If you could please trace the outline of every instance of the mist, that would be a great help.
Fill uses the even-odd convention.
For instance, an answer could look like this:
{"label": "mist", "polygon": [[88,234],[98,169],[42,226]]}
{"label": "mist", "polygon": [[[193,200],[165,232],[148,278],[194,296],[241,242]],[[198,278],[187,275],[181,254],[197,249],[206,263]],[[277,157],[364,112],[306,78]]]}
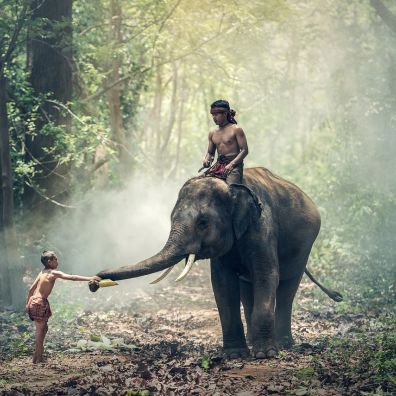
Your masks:
{"label": "mist", "polygon": [[[60,270],[64,265],[65,271],[89,275],[97,274],[100,270],[136,263],[157,253],[165,245],[170,229],[170,213],[176,201],[179,187],[177,183],[163,183],[136,177],[127,180],[121,189],[117,190],[96,192],[88,195],[82,204],[66,216],[61,216],[53,222],[47,236],[48,248],[59,252],[61,259]],[[145,284],[149,281],[145,279],[140,281]]]}

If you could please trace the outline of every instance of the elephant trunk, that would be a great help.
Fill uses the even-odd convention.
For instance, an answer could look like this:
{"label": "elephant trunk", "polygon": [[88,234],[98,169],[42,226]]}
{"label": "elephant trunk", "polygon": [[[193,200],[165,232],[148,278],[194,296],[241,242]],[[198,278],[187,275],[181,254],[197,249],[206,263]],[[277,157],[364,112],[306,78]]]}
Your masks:
{"label": "elephant trunk", "polygon": [[138,277],[148,275],[168,268],[175,265],[184,258],[185,258],[188,252],[185,252],[176,241],[177,232],[171,232],[169,239],[163,249],[155,255],[138,263],[121,267],[113,270],[111,269],[101,271],[96,275],[103,279],[120,280]]}

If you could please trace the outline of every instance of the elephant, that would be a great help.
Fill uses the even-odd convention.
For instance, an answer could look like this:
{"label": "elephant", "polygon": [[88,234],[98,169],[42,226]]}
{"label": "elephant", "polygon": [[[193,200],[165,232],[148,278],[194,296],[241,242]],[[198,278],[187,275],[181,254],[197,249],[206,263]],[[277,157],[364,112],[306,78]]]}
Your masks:
{"label": "elephant", "polygon": [[[310,198],[294,184],[274,174],[265,167],[246,168],[242,184],[227,184],[224,180],[213,177],[198,176],[190,179],[182,186],[171,214],[171,230],[167,241],[159,253],[136,264],[101,271],[96,275],[103,279],[120,280],[142,276],[166,270],[154,283],[164,278],[180,260],[186,259],[186,266],[177,280],[184,278],[191,269],[195,260],[210,259],[212,286],[222,328],[224,354],[229,358],[247,357],[250,353],[248,344],[252,346],[252,356],[258,359],[274,357],[279,349],[289,347],[294,343],[291,331],[291,316],[293,300],[304,272],[333,300],[341,302],[342,296],[337,292],[327,289],[318,282],[305,267],[313,244],[319,232],[321,221],[318,209]],[[241,301],[243,306],[247,330],[245,335],[241,314]],[[99,287],[97,282],[90,282],[90,291],[96,291]]]}

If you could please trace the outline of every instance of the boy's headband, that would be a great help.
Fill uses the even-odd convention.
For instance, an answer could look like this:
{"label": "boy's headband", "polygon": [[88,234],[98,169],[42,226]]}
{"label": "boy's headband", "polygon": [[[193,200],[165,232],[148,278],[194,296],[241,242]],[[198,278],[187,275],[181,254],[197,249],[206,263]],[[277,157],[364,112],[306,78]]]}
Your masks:
{"label": "boy's headband", "polygon": [[230,111],[229,109],[225,108],[221,108],[215,107],[217,108],[213,108],[210,110],[211,114],[213,114],[226,113]]}

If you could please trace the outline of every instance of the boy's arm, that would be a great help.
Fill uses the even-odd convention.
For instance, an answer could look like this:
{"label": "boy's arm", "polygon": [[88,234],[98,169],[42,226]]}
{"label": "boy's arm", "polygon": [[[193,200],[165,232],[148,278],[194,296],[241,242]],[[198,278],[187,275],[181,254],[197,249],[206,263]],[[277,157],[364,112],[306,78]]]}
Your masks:
{"label": "boy's arm", "polygon": [[31,286],[28,292],[27,298],[26,301],[26,308],[27,310],[29,300],[31,296],[32,296],[34,292],[37,287],[39,280],[40,275],[38,275],[35,280],[33,284]]}
{"label": "boy's arm", "polygon": [[212,140],[213,132],[210,132],[208,138],[208,146],[207,153],[205,157],[203,162],[203,166],[206,168],[210,166],[210,165],[213,160],[216,149],[216,147]]}
{"label": "boy's arm", "polygon": [[72,275],[64,273],[61,271],[51,271],[51,272],[54,276],[56,279],[60,279],[76,281],[90,281],[95,280],[99,281],[102,279],[96,276],[88,276]]}
{"label": "boy's arm", "polygon": [[236,158],[232,161],[226,166],[225,170],[229,172],[238,164],[242,162],[244,158],[248,155],[248,148],[246,136],[242,128],[238,127],[235,131],[235,136],[237,140],[238,146],[240,151]]}

